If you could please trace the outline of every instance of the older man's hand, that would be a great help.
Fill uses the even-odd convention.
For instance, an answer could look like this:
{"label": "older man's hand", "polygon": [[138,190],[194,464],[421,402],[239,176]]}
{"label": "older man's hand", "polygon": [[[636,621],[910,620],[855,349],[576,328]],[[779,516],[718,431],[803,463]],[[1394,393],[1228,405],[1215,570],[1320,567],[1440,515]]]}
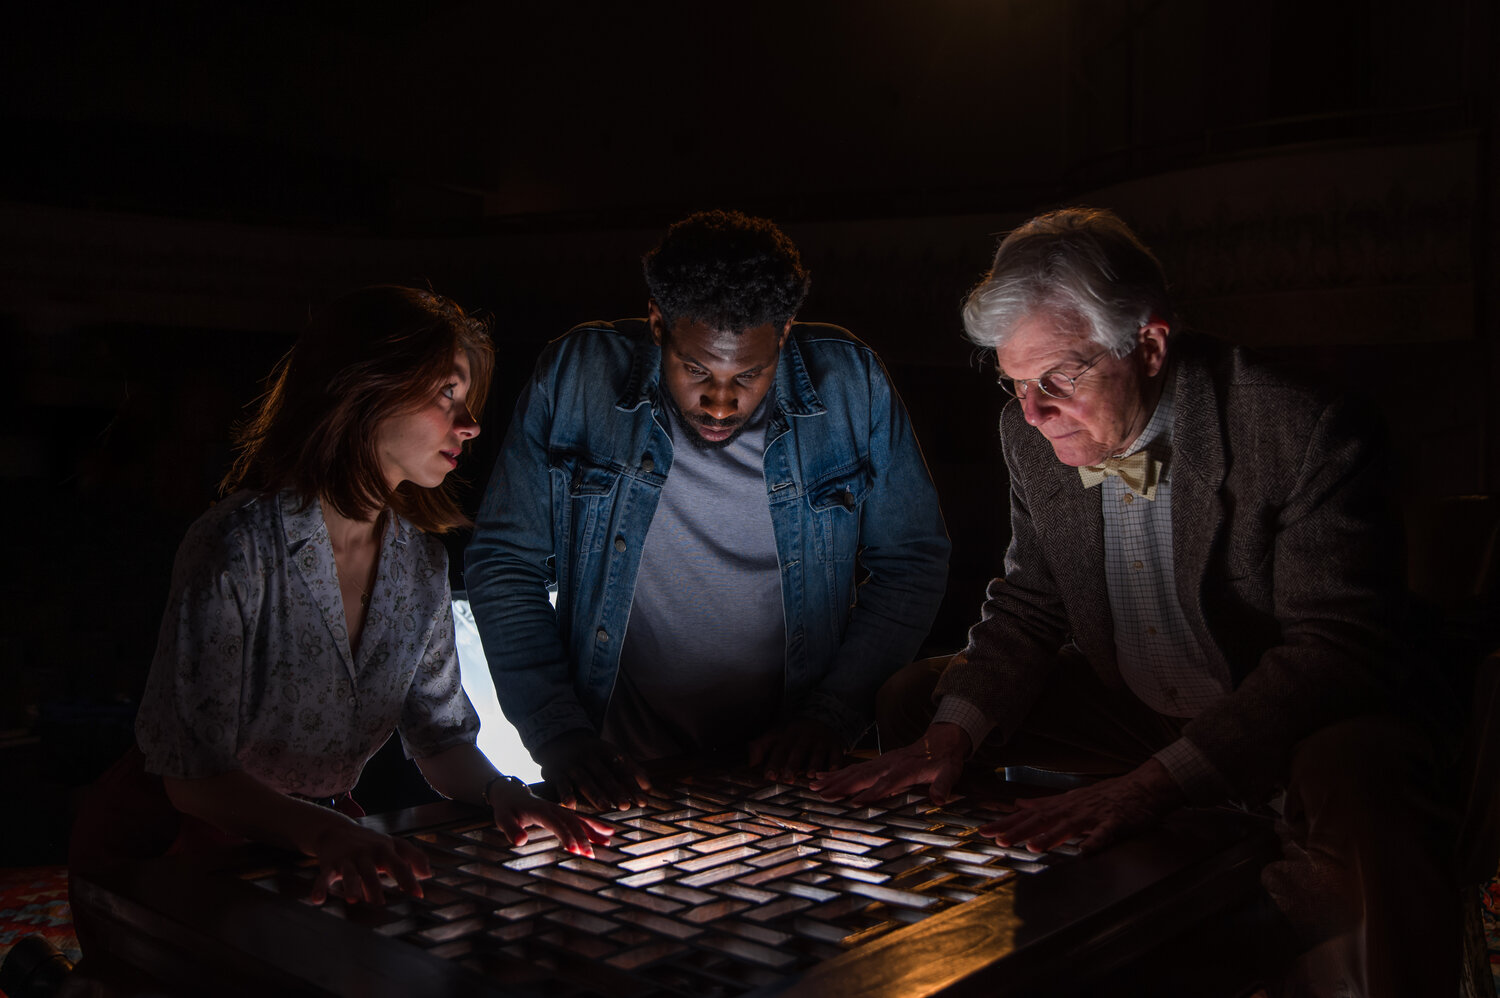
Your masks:
{"label": "older man's hand", "polygon": [[1017,812],[980,827],[977,832],[1007,846],[1021,845],[1036,853],[1046,852],[1060,844],[1077,838],[1081,851],[1092,852],[1116,840],[1149,827],[1184,802],[1182,792],[1163,765],[1153,757],[1129,773],[1054,796],[1016,800]]}
{"label": "older man's hand", "polygon": [[956,724],[940,723],[931,725],[921,740],[883,754],[877,758],[831,774],[823,774],[809,785],[825,799],[834,800],[852,796],[855,803],[871,802],[919,784],[926,784],[929,796],[937,804],[945,803],[971,749],[971,741],[966,731]]}

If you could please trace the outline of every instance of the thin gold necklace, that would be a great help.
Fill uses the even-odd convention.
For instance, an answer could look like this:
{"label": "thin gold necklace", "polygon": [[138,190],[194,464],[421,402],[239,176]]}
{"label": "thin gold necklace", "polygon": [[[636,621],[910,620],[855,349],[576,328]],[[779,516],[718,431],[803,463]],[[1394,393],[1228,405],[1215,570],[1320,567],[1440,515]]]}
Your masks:
{"label": "thin gold necklace", "polygon": [[[363,611],[369,608],[372,599],[371,591],[366,589],[363,585],[357,582],[356,584],[361,590],[360,604]],[[379,552],[377,552],[374,563],[371,567],[370,576],[370,589],[373,589],[378,584],[379,560]]]}
{"label": "thin gold necklace", "polygon": [[[360,606],[362,610],[367,610],[370,606],[372,597],[370,592],[357,580],[355,585],[360,591]],[[373,578],[371,589],[378,581],[378,577],[380,554],[380,547],[377,546],[377,551],[371,570]],[[378,545],[384,520],[385,510],[375,520],[374,530]],[[336,573],[342,578],[342,572],[339,568],[336,555],[335,564]]]}
{"label": "thin gold necklace", "polygon": [[[360,591],[360,598],[359,600],[361,609],[368,609],[371,602],[371,593],[358,581],[355,582],[356,586]],[[337,568],[337,562],[335,562],[337,574],[341,580],[345,573]],[[378,562],[375,568],[378,573]]]}

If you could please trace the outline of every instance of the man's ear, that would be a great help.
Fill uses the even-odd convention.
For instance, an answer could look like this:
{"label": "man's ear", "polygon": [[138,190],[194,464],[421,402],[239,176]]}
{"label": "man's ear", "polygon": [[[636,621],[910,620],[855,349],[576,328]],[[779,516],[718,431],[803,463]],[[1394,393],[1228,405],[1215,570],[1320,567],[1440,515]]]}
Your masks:
{"label": "man's ear", "polygon": [[783,348],[788,338],[791,326],[795,320],[795,315],[787,320],[782,330],[778,340],[778,352]]}
{"label": "man's ear", "polygon": [[1137,349],[1146,377],[1154,377],[1162,370],[1166,363],[1168,336],[1171,329],[1167,323],[1154,316],[1138,330],[1138,344]]}
{"label": "man's ear", "polygon": [[649,299],[648,304],[648,324],[654,343],[659,347],[663,344],[664,335],[667,331],[666,324],[660,309],[654,299]]}

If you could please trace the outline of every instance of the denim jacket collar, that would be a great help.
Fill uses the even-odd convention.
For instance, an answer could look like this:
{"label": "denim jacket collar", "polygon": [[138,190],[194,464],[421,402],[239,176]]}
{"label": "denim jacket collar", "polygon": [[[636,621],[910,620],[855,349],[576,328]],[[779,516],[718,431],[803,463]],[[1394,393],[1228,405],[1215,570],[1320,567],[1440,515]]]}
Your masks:
{"label": "denim jacket collar", "polygon": [[633,357],[633,362],[623,390],[616,402],[616,407],[623,411],[633,411],[641,405],[653,401],[658,392],[660,376],[661,351],[648,332],[636,344]]}
{"label": "denim jacket collar", "polygon": [[[774,384],[776,401],[781,411],[789,416],[808,416],[824,414],[826,408],[815,389],[795,337],[788,336],[780,353]],[[634,352],[633,362],[623,390],[616,402],[616,407],[623,411],[631,411],[654,399],[660,389],[661,349],[647,336],[639,341]]]}
{"label": "denim jacket collar", "polygon": [[781,359],[775,377],[776,396],[782,412],[790,416],[807,416],[824,414],[826,408],[813,386],[812,381],[795,338],[789,335],[781,353]]}

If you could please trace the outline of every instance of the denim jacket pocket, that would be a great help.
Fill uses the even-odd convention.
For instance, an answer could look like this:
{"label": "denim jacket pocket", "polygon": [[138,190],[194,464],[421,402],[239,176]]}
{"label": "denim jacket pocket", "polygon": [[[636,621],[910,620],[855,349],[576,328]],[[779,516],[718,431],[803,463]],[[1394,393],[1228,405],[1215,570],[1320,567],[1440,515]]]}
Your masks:
{"label": "denim jacket pocket", "polygon": [[600,525],[601,514],[610,508],[609,498],[617,487],[619,476],[617,472],[582,455],[566,453],[552,455],[549,459],[553,495],[554,527],[559,548],[579,552],[596,552],[602,549],[609,524]]}
{"label": "denim jacket pocket", "polygon": [[824,562],[846,562],[855,559],[859,547],[861,509],[871,490],[873,477],[867,465],[862,464],[852,469],[846,469],[816,482],[808,489],[807,499],[812,511],[819,556]]}

